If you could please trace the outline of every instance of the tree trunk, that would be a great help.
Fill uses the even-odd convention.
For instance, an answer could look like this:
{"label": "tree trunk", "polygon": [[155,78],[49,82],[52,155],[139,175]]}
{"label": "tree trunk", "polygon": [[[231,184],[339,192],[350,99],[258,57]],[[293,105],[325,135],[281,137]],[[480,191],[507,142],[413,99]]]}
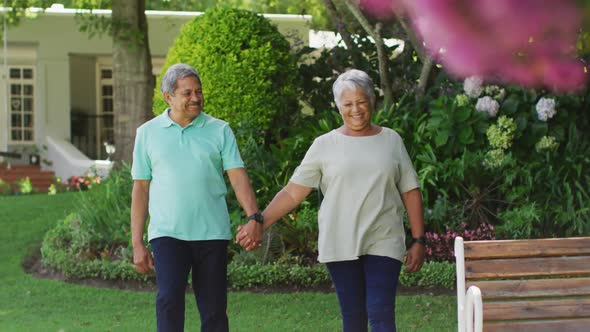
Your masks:
{"label": "tree trunk", "polygon": [[113,73],[114,89],[113,93],[114,115],[114,142],[116,149],[113,160],[131,162],[132,158],[136,128],[151,117],[154,83],[148,37],[148,29],[145,11],[145,0],[112,0],[113,62]]}
{"label": "tree trunk", "polygon": [[422,66],[416,93],[416,102],[423,97],[425,93],[427,88],[430,75],[432,71],[433,65],[432,60],[427,53],[421,40],[416,34],[414,30],[408,25],[410,25],[406,18],[400,15],[396,15],[400,24],[405,31],[410,41],[422,63]]}
{"label": "tree trunk", "polygon": [[360,63],[359,58],[359,51],[356,45],[353,41],[350,32],[346,29],[346,25],[341,14],[339,13],[337,8],[332,0],[324,0],[327,12],[333,25],[339,33],[347,48],[351,57],[352,62],[354,67],[358,68]]}
{"label": "tree trunk", "polygon": [[373,38],[377,52],[378,58],[381,87],[384,97],[384,108],[387,109],[392,104],[393,94],[392,83],[389,77],[389,69],[387,63],[387,54],[381,34],[382,23],[377,23],[374,29],[359,8],[354,0],[346,0],[347,7],[366,32]]}

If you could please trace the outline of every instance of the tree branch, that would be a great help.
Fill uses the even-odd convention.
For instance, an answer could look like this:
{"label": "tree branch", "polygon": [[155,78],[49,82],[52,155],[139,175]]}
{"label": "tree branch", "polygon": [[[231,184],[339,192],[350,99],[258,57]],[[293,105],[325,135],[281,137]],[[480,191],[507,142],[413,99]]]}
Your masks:
{"label": "tree branch", "polygon": [[351,35],[348,30],[347,30],[341,15],[340,16],[338,10],[332,0],[323,0],[331,20],[341,37],[350,53],[354,67],[359,67],[359,53],[358,49],[356,45],[353,41]]}
{"label": "tree branch", "polygon": [[374,40],[377,52],[379,65],[379,71],[381,83],[381,88],[384,95],[384,107],[387,108],[392,102],[393,96],[392,83],[389,77],[387,62],[387,55],[382,37],[381,36],[382,23],[377,23],[374,29],[359,8],[354,0],[346,0],[345,2],[346,6],[363,28]]}

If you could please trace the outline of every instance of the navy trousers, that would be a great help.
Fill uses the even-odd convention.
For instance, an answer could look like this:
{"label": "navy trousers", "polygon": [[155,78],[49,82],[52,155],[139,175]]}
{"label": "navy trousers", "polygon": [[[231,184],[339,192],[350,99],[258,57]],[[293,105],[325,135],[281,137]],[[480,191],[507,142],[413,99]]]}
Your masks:
{"label": "navy trousers", "polygon": [[185,309],[185,294],[189,272],[192,270],[192,282],[193,290],[201,320],[201,331],[212,332],[225,332],[229,330],[227,314],[227,240],[191,241],[184,241],[169,237],[160,237],[150,241],[153,250],[158,290],[156,301],[157,328],[159,332],[169,332],[184,331]]}
{"label": "navy trousers", "polygon": [[395,259],[387,257],[370,255],[363,255],[357,260],[326,263],[336,290],[340,305],[343,327],[343,332],[368,332],[367,324],[370,324],[372,332],[396,332],[395,321],[395,296],[402,263]]}

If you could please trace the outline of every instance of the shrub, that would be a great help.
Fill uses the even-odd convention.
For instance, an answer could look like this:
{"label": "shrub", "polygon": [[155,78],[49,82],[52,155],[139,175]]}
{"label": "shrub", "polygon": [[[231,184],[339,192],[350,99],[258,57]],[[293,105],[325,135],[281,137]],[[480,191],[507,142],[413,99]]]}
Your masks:
{"label": "shrub", "polygon": [[12,193],[12,186],[8,183],[1,179],[0,180],[0,195],[8,195]]}
{"label": "shrub", "polygon": [[76,278],[93,277],[100,277],[106,279],[133,279],[142,280],[146,278],[136,273],[131,262],[132,251],[129,245],[130,237],[130,208],[132,183],[129,166],[124,164],[121,169],[113,170],[103,184],[86,191],[79,192],[76,197],[78,209],[46,234],[42,244],[42,255],[44,262],[62,271],[65,275]]}
{"label": "shrub", "polygon": [[455,264],[444,262],[427,262],[422,267],[420,271],[413,273],[404,273],[402,268],[402,272],[400,275],[400,284],[407,287],[413,287],[417,286],[428,287],[443,287],[449,289],[454,289],[456,283],[455,274]]}
{"label": "shrub", "polygon": [[426,261],[450,262],[454,261],[454,241],[456,237],[461,236],[467,241],[484,240],[491,240],[495,239],[494,232],[494,226],[489,224],[482,224],[475,229],[468,229],[466,224],[462,223],[457,231],[447,226],[446,232],[441,234],[433,232],[426,232],[425,236],[427,240],[426,249]]}
{"label": "shrub", "polygon": [[[92,188],[92,186],[100,184],[102,180],[97,174],[88,173],[82,176],[72,176],[68,178],[65,184],[68,191],[83,191]],[[54,181],[58,184],[59,177]]]}
{"label": "shrub", "polygon": [[[332,283],[325,264],[317,264],[310,266],[304,266],[289,264],[244,264],[237,262],[231,262],[228,266],[228,283],[230,288],[237,289],[259,287],[274,287],[285,286],[299,288],[305,288],[323,286],[328,286]],[[455,265],[450,263],[427,262],[418,273],[405,273],[402,268],[399,281],[402,286],[409,287],[421,286],[426,287],[443,287],[449,289],[453,289],[455,284]]]}
{"label": "shrub", "polygon": [[25,178],[18,179],[16,182],[18,193],[26,195],[31,194],[35,192],[35,190],[29,177],[25,177]]}
{"label": "shrub", "polygon": [[[250,133],[260,142],[271,128],[283,128],[288,117],[297,113],[298,107],[297,97],[298,89],[297,69],[294,56],[290,52],[290,44],[266,18],[248,11],[225,8],[215,8],[185,24],[168,53],[165,65],[156,85],[159,89],[162,77],[166,69],[173,64],[180,62],[192,65],[198,71],[202,81],[205,104],[205,112],[228,122],[239,136]],[[154,114],[160,114],[167,106],[159,90],[157,90],[154,99]]]}

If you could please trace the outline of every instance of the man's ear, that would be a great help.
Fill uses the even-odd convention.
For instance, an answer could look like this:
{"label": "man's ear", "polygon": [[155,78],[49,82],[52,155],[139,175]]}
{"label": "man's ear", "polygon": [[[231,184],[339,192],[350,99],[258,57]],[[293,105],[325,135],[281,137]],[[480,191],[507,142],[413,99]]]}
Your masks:
{"label": "man's ear", "polygon": [[171,100],[171,96],[168,92],[164,92],[163,95],[164,98],[167,103],[170,104]]}

